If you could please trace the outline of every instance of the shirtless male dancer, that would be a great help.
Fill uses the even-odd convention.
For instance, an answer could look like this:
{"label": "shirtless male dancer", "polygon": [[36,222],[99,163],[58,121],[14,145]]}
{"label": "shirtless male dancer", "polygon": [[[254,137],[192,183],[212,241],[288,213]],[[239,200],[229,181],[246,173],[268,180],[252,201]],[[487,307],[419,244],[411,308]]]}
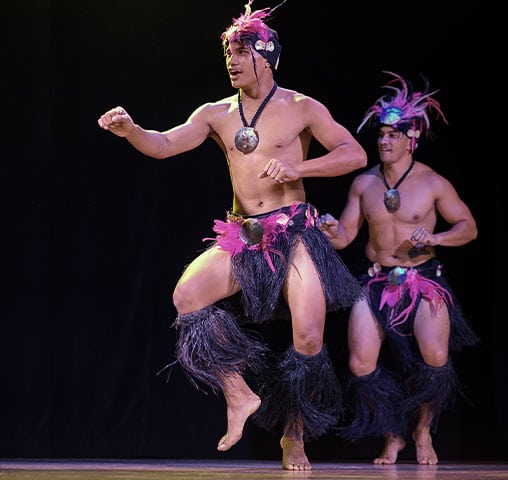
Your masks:
{"label": "shirtless male dancer", "polygon": [[[213,139],[225,154],[233,187],[232,207],[224,221],[214,220],[215,236],[208,248],[186,267],[173,292],[173,301],[177,311],[177,360],[196,387],[209,387],[214,393],[222,391],[227,405],[227,432],[218,442],[218,451],[227,451],[240,440],[245,422],[252,415],[264,429],[281,431],[282,467],[289,470],[311,469],[304,447],[304,440],[318,437],[336,424],[341,405],[341,388],[330,361],[323,338],[326,312],[351,307],[362,289],[318,226],[318,211],[307,201],[302,179],[306,177],[331,177],[344,175],[367,165],[366,153],[348,130],[334,120],[326,106],[309,96],[277,85],[274,79],[281,49],[277,32],[266,25],[276,7],[253,11],[249,0],[243,13],[221,34],[227,70],[236,94],[199,106],[183,124],[161,132],[141,128],[120,105],[109,110],[98,119],[100,127],[124,138],[141,153],[157,159],[166,159],[198,147],[209,138]],[[257,324],[273,320],[276,307],[283,303],[291,314],[292,343],[284,353],[269,352],[265,343],[251,336],[223,301],[241,291],[243,317]],[[307,155],[312,137],[324,146],[328,153],[308,160]],[[247,371],[261,376],[259,389],[256,394],[243,377]]]}
{"label": "shirtless male dancer", "polygon": [[[348,329],[349,363],[352,376],[348,391],[353,413],[353,421],[341,429],[343,438],[355,442],[364,437],[385,437],[385,446],[380,456],[374,459],[375,464],[393,464],[406,444],[405,430],[412,431],[418,463],[432,465],[439,463],[430,435],[436,431],[440,413],[452,404],[460,388],[449,353],[475,343],[479,340],[464,319],[458,302],[444,276],[443,267],[436,257],[436,246],[454,247],[463,245],[477,238],[477,227],[470,211],[449,181],[425,164],[415,160],[413,154],[423,133],[429,133],[429,111],[433,111],[446,122],[439,105],[426,85],[422,92],[413,91],[410,83],[394,73],[388,72],[393,78],[385,87],[389,92],[379,98],[367,112],[358,130],[372,120],[378,128],[377,145],[381,162],[353,179],[345,206],[338,221],[328,214],[322,216],[321,227],[336,249],[343,249],[353,241],[365,221],[368,226],[365,272],[359,278],[367,293],[351,309]],[[381,345],[395,359],[388,365],[380,359]],[[435,232],[439,214],[450,228]]]}

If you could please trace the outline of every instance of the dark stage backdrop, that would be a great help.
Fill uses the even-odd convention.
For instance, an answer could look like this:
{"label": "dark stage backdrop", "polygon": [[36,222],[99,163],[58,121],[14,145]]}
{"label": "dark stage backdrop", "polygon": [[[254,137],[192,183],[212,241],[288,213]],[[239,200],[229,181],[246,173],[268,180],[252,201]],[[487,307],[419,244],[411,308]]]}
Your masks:
{"label": "dark stage backdrop", "polygon": [[[124,141],[98,128],[97,119],[108,108],[122,104],[142,126],[163,129],[184,121],[197,106],[232,94],[218,35],[243,11],[243,0],[181,2],[156,0],[3,0],[2,5],[3,65],[2,191],[1,412],[1,457],[110,457],[279,459],[278,438],[247,422],[243,441],[226,453],[217,453],[216,443],[226,430],[224,399],[203,394],[190,385],[178,367],[158,375],[159,370],[173,360],[175,337],[171,292],[185,265],[203,248],[202,238],[212,235],[213,218],[222,218],[231,205],[232,194],[225,158],[210,140],[194,151],[161,162],[142,156]],[[499,176],[492,172],[490,159],[477,155],[478,146],[492,141],[479,113],[489,78],[477,59],[479,18],[459,2],[354,1],[299,2],[288,0],[271,25],[279,31],[283,48],[277,80],[280,85],[302,91],[327,104],[337,120],[353,131],[388,77],[381,72],[386,69],[417,80],[420,73],[429,77],[451,125],[435,127],[436,139],[424,142],[416,156],[450,178],[479,221],[479,239],[464,247],[439,251],[466,315],[483,341],[455,359],[468,399],[459,399],[455,410],[443,418],[434,442],[443,460],[501,460],[507,458],[506,316],[501,306],[503,264],[496,265],[498,239],[504,230],[498,193]],[[307,445],[311,460],[370,459],[381,447],[379,440],[349,446],[330,435]],[[339,215],[352,175],[340,178],[306,180],[310,199],[323,212]],[[344,339],[346,312],[329,316],[326,339],[340,375],[346,369]],[[356,274],[364,240],[362,236],[341,255]],[[271,342],[288,342],[288,325],[275,324],[264,332]],[[373,136],[363,132],[358,137],[368,151],[371,165],[377,161]],[[402,457],[415,458],[411,446]],[[275,5],[259,0],[255,8]]]}

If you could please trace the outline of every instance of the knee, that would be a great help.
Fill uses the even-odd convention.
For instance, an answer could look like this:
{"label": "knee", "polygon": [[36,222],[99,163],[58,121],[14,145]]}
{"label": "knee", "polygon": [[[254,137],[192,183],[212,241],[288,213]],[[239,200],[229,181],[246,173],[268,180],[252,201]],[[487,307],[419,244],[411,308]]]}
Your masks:
{"label": "knee", "polygon": [[375,370],[377,366],[377,362],[368,360],[360,355],[352,353],[349,358],[349,366],[350,370],[353,375],[358,377],[365,376],[371,374]]}
{"label": "knee", "polygon": [[318,354],[322,350],[323,346],[323,336],[318,333],[311,333],[309,332],[305,334],[293,335],[293,340],[294,348],[299,354],[311,356]]}
{"label": "knee", "polygon": [[449,357],[449,352],[447,347],[440,348],[434,348],[430,350],[424,351],[421,352],[423,360],[426,364],[435,367],[441,367],[445,365],[448,361]]}
{"label": "knee", "polygon": [[183,282],[176,285],[172,297],[173,303],[179,315],[189,313],[195,310],[193,303],[194,298],[196,293],[192,287],[188,282]]}

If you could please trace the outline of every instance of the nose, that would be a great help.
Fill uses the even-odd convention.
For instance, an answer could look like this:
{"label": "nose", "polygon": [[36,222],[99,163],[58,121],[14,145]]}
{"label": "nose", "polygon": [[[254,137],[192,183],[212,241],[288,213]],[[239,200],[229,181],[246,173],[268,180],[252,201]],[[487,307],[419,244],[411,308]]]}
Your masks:
{"label": "nose", "polygon": [[228,60],[228,65],[236,65],[238,62],[238,55],[234,54],[236,53],[231,53]]}

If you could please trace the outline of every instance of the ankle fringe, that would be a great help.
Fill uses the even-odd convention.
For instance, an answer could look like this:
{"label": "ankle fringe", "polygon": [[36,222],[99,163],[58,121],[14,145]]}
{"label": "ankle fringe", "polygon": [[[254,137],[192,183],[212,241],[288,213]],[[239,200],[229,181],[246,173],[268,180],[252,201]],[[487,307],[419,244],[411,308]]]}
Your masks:
{"label": "ankle fringe", "polygon": [[234,373],[243,374],[247,369],[258,374],[265,366],[268,349],[257,334],[241,328],[233,315],[215,306],[210,306],[194,312],[178,316],[174,324],[179,333],[176,348],[176,362],[180,364],[184,372],[194,386],[198,389],[206,392],[205,385],[216,395],[222,388],[225,377]]}
{"label": "ankle fringe", "polygon": [[300,432],[304,440],[310,440],[319,437],[336,425],[342,413],[342,390],[328,355],[325,344],[320,353],[310,356],[299,354],[292,345],[280,356],[274,368],[267,372],[261,382],[260,395],[262,399],[261,407],[252,418],[260,427],[278,434],[289,431]]}
{"label": "ankle fringe", "polygon": [[383,437],[388,431],[398,437],[405,432],[406,426],[403,418],[400,414],[400,406],[403,399],[403,394],[399,381],[390,370],[379,367],[369,375],[351,377],[346,394],[346,400],[352,420],[347,426],[339,427],[338,433],[341,438],[350,442],[356,442],[365,437]]}
{"label": "ankle fringe", "polygon": [[459,394],[463,395],[461,387],[456,372],[450,359],[444,366],[438,367],[434,367],[421,362],[405,383],[405,388],[408,394],[402,405],[402,410],[408,414],[414,421],[417,421],[420,405],[430,402],[433,416],[431,430],[434,434],[437,430],[437,427],[441,413],[445,410],[452,409]]}

